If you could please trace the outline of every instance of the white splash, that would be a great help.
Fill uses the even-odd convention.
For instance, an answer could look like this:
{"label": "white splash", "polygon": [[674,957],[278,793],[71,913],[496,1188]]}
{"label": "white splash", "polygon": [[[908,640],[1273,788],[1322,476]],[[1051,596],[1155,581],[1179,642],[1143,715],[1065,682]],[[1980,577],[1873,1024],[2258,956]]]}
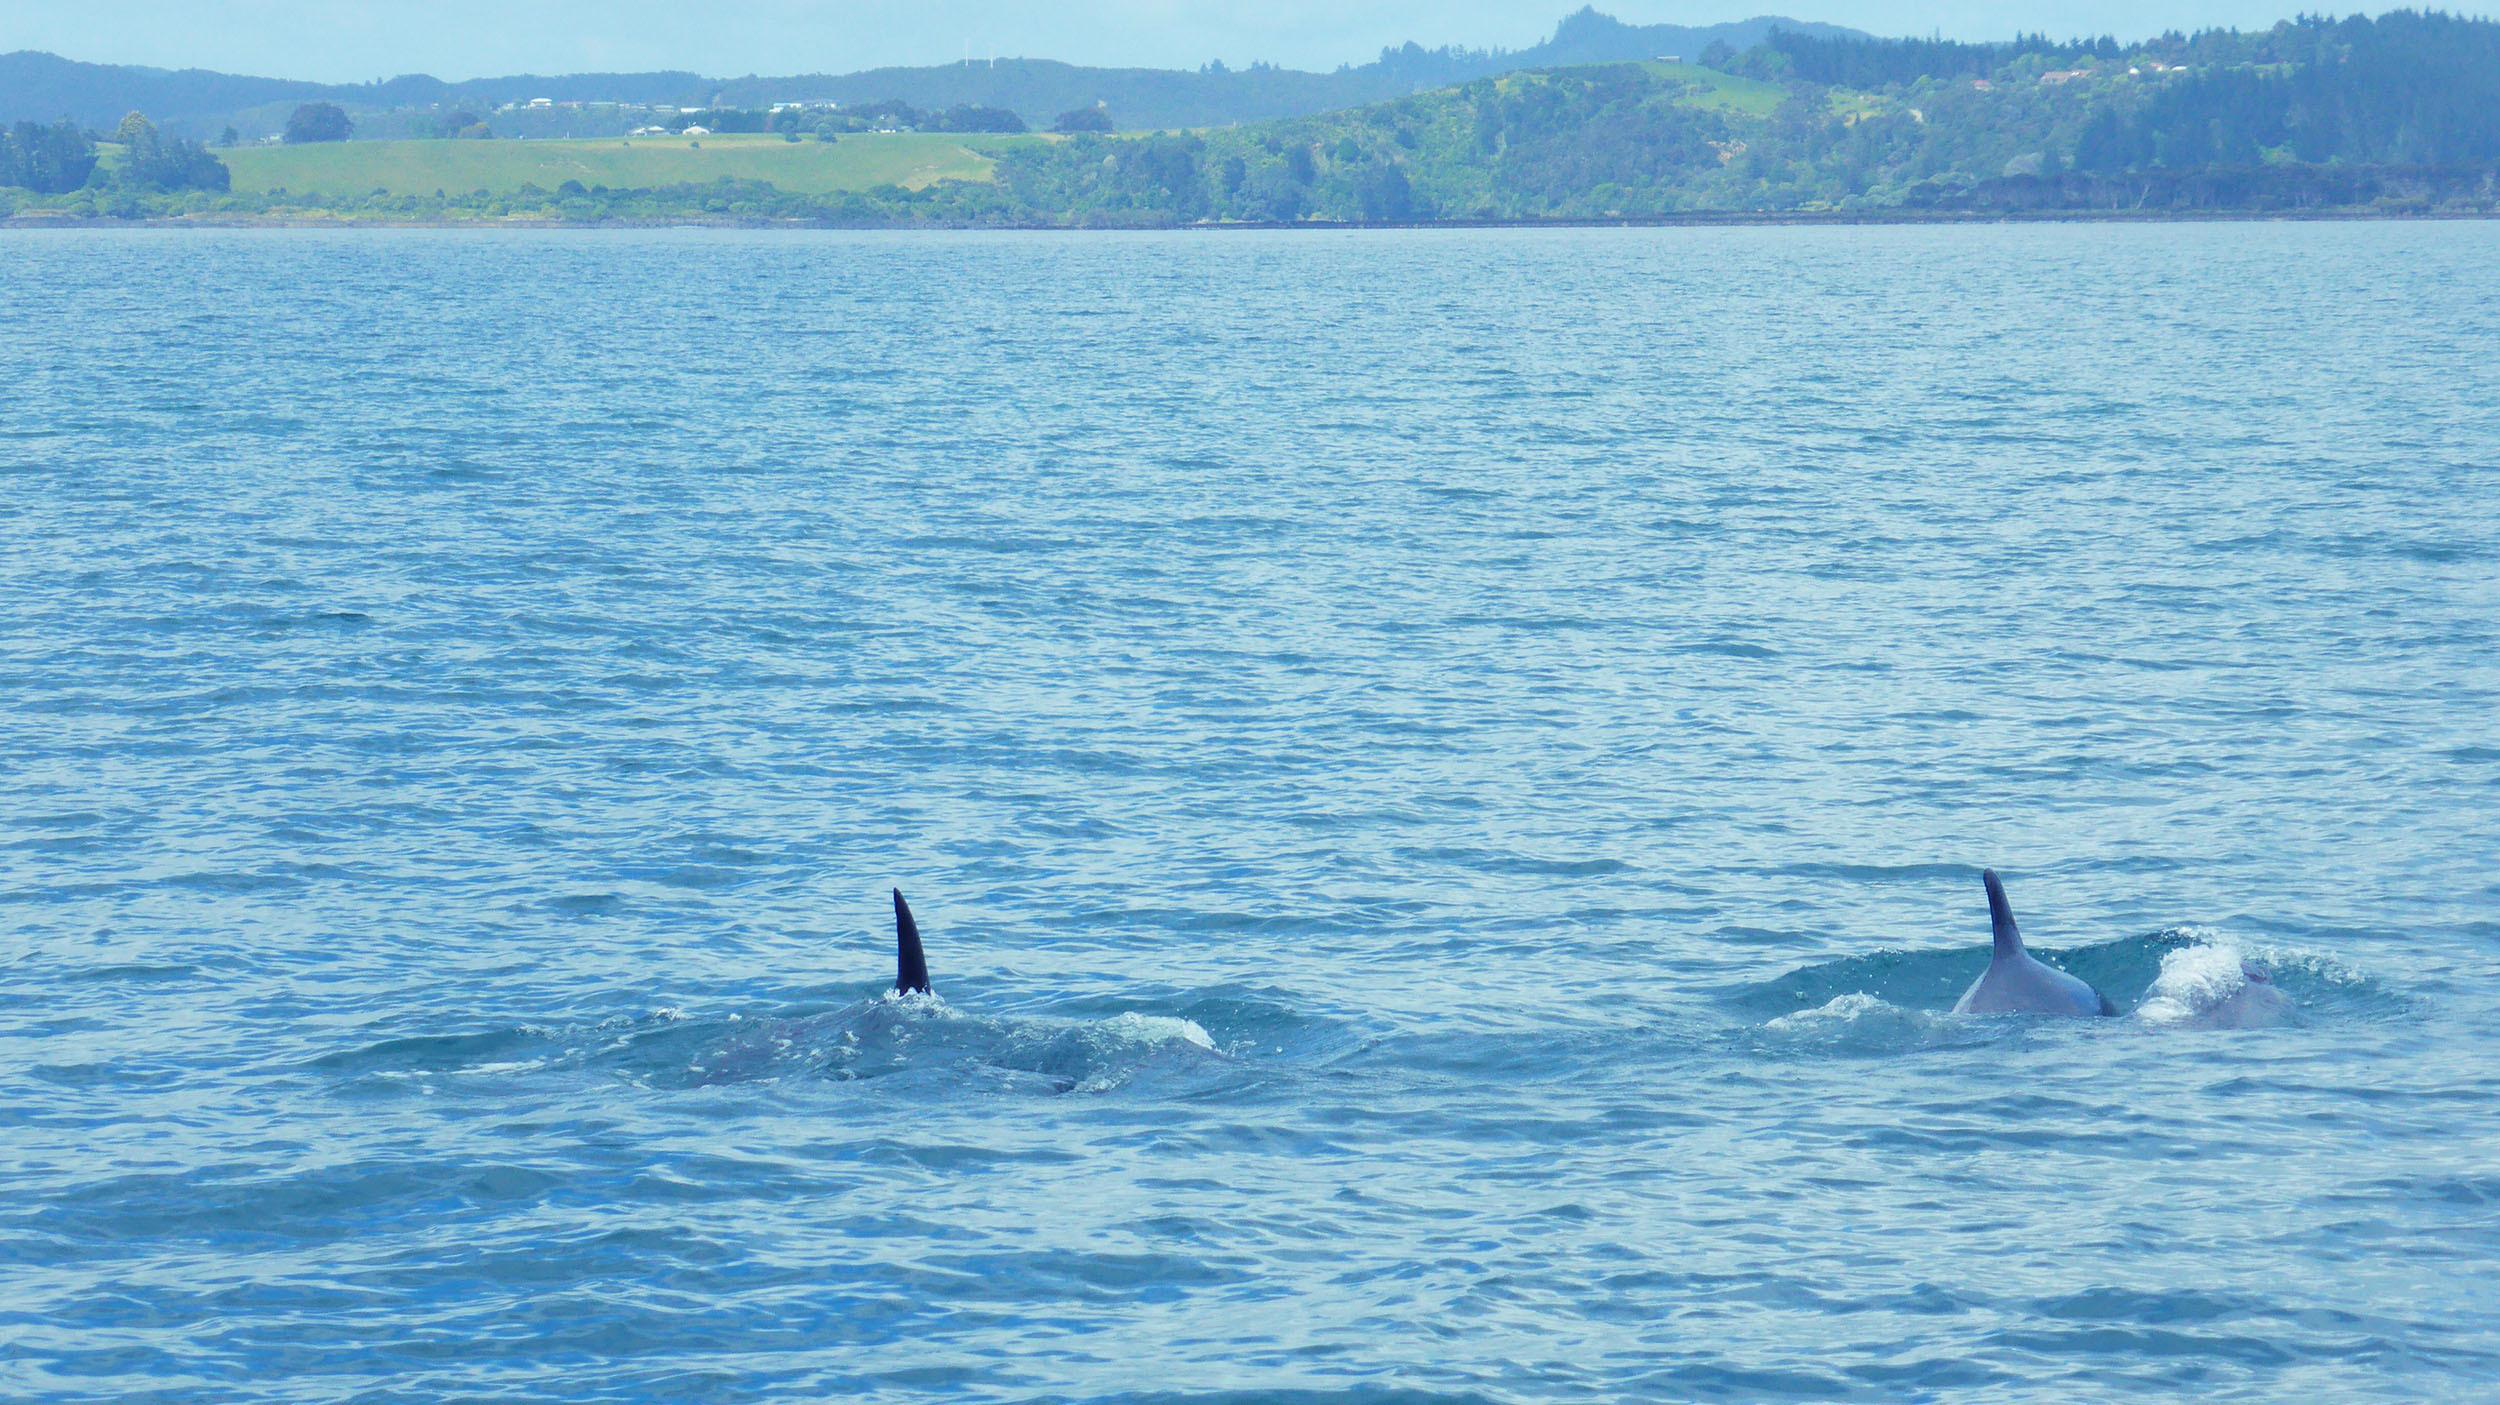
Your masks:
{"label": "white splash", "polygon": [[1835,997],[1822,1006],[1777,1017],[1767,1022],[1766,1029],[1783,1032],[1803,1032],[1834,1024],[1850,1024],[1886,1013],[1907,1014],[1866,992],[1852,992]]}
{"label": "white splash", "polygon": [[2200,943],[2165,953],[2160,971],[2135,1014],[2142,1023],[2173,1028],[2220,1029],[2263,1028],[2297,1021],[2297,1007],[2273,982],[2269,974],[2226,938],[2210,937]]}
{"label": "white splash", "polygon": [[1216,1047],[1210,1035],[1197,1023],[1186,1018],[1148,1015],[1127,1012],[1099,1022],[1097,1027],[1104,1033],[1116,1039],[1146,1045],[1160,1045],[1175,1042],[1184,1042],[1212,1052]]}
{"label": "white splash", "polygon": [[1953,1026],[1949,1020],[1934,1014],[1898,1006],[1868,992],[1851,992],[1834,997],[1821,1006],[1776,1017],[1765,1024],[1766,1033],[1847,1048],[1895,1048],[1929,1044]]}

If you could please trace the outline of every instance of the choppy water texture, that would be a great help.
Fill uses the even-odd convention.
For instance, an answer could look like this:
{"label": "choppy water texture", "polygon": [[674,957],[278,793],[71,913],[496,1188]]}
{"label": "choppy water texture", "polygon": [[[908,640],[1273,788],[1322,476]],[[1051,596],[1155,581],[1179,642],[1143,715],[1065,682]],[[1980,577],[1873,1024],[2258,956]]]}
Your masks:
{"label": "choppy water texture", "polygon": [[[94,233],[0,235],[0,933],[0,1392],[17,1399],[1051,1400],[2486,1399],[2500,1373],[2500,886],[2499,226],[2381,225],[1081,237]],[[2123,1018],[2048,1024],[1945,1016],[1983,961],[1982,863],[2001,867],[2034,944],[2107,990]],[[890,1001],[889,883],[920,906],[940,1000]]]}

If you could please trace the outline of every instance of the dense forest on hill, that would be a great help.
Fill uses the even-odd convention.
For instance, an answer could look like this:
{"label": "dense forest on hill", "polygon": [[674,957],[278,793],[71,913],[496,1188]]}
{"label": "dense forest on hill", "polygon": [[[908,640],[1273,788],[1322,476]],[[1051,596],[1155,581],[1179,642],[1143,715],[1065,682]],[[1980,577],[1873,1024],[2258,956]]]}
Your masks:
{"label": "dense forest on hill", "polygon": [[[2002,44],[1880,40],[1776,31],[1746,49],[1717,45],[1696,63],[1615,63],[1510,73],[1333,113],[1193,131],[1038,139],[999,152],[990,178],[799,196],[753,181],[634,190],[579,187],[334,202],[332,212],[371,218],[713,219],[879,225],[1169,226],[1216,222],[1622,219],[1753,213],[1900,216],[1947,213],[2287,211],[2476,212],[2500,211],[2500,24],[2403,10],[2375,18],[2291,20],[2262,32],[2205,31],[2138,42],[2019,40]],[[157,196],[151,210],[283,210],[283,196]]]}
{"label": "dense forest on hill", "polygon": [[[1780,33],[1746,53],[1713,53],[1711,71],[1621,64],[1483,81],[1341,114],[1109,149],[1052,148],[1020,155],[1000,175],[1022,205],[1108,221],[1608,217],[1704,211],[2118,208],[2299,208],[2491,201],[2500,151],[2500,24],[2400,11],[2377,19],[2302,20],[2255,35],[2219,31],[2122,46],[2113,41],[1974,45],[1834,39]],[[1720,73],[1749,81],[1740,91],[1716,81]]]}
{"label": "dense forest on hill", "polygon": [[1486,80],[1345,113],[1115,146],[1073,145],[1021,153],[999,176],[1022,207],[1062,211],[1079,221],[1516,219],[1634,217],[1708,211],[2153,209],[2490,206],[2500,157],[2500,24],[2401,11],[2381,17],[2287,22],[2265,32],[2168,35],[2145,43],[2020,41],[1991,45],[1834,38],[1778,33],[1749,51],[1711,53],[1712,68],[1618,64]]}

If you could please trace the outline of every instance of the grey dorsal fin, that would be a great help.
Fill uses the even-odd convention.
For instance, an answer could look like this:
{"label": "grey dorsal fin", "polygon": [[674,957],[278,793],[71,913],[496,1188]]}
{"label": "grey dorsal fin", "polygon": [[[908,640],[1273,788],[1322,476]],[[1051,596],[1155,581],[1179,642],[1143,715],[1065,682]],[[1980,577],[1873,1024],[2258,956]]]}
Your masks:
{"label": "grey dorsal fin", "polygon": [[897,992],[927,994],[931,989],[917,925],[900,889],[894,889],[893,896],[897,949],[897,974],[895,988]]}
{"label": "grey dorsal fin", "polygon": [[2024,954],[2024,949],[2010,905],[1999,877],[1993,870],[1983,870],[1983,878],[1989,903],[1993,935],[1993,952],[1996,959]]}

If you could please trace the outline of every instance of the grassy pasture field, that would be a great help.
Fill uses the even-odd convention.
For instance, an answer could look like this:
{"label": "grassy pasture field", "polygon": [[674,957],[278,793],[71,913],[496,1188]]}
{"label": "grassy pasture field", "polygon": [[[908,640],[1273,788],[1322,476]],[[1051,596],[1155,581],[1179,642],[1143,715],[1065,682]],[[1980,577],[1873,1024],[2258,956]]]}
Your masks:
{"label": "grassy pasture field", "polygon": [[1050,138],[1038,136],[901,133],[845,135],[833,143],[786,141],[778,135],[728,135],[568,140],[410,140],[243,147],[214,153],[229,167],[236,192],[349,197],[382,190],[394,195],[508,193],[530,184],[552,191],[566,181],[622,189],[710,183],[724,178],[763,181],[791,194],[825,195],[892,184],[915,190],[946,180],[988,181],[997,153]]}
{"label": "grassy pasture field", "polygon": [[1786,96],[1785,91],[1777,85],[1680,62],[1653,61],[1640,65],[1654,75],[1694,85],[1703,91],[1687,95],[1685,105],[1717,108],[1754,117],[1768,117]]}
{"label": "grassy pasture field", "polygon": [[[1658,60],[1634,65],[1653,77],[1673,80],[1691,87],[1677,101],[1684,106],[1716,109],[1750,117],[1768,117],[1787,94],[1775,84],[1723,73],[1691,64]],[[1493,80],[1506,92],[1522,84],[1549,82],[1575,74],[1575,67],[1523,70]],[[1614,67],[1610,65],[1583,65],[1581,69]]]}

